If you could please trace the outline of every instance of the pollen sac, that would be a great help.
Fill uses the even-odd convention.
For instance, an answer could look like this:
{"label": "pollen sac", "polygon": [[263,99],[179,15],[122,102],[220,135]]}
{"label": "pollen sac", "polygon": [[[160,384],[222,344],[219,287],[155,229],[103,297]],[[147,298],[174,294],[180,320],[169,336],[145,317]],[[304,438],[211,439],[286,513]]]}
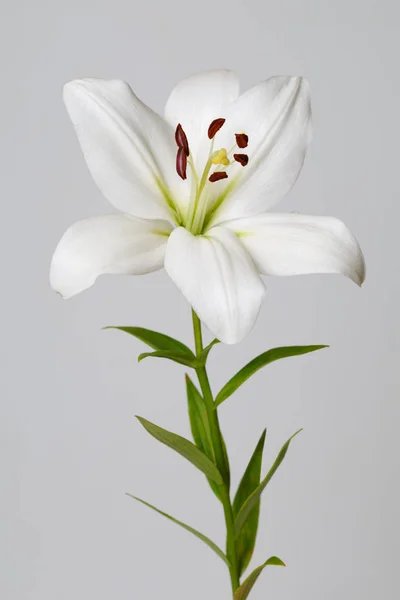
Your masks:
{"label": "pollen sac", "polygon": [[186,156],[189,156],[189,146],[188,142],[187,137],[180,123],[178,125],[175,132],[175,138],[177,145],[179,149],[184,149]]}
{"label": "pollen sac", "polygon": [[246,148],[248,145],[248,136],[244,133],[237,133],[239,134],[235,134],[236,142],[238,147],[241,148]]}
{"label": "pollen sac", "polygon": [[226,119],[222,118],[218,118],[214,120],[213,120],[210,125],[208,129],[208,135],[209,139],[213,139],[216,134],[221,128],[224,124]]}
{"label": "pollen sac", "polygon": [[179,176],[185,181],[187,177],[186,173],[187,167],[187,155],[184,147],[179,147],[177,154],[176,161],[176,170]]}
{"label": "pollen sac", "polygon": [[211,182],[215,182],[220,180],[228,178],[228,174],[224,171],[219,171],[212,173],[209,177],[209,181]]}
{"label": "pollen sac", "polygon": [[249,160],[249,159],[248,155],[244,154],[234,154],[233,157],[235,160],[236,161],[240,163],[243,167],[247,165]]}

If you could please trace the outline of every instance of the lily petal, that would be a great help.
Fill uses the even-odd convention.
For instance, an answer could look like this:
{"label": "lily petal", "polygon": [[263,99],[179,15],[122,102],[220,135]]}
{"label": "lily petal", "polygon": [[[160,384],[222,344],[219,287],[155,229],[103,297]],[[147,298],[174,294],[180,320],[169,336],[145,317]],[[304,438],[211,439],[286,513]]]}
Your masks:
{"label": "lily petal", "polygon": [[137,219],[129,215],[117,214],[84,219],[73,224],[62,237],[53,256],[50,271],[50,286],[66,299],[92,286],[101,274],[125,274],[138,275],[151,272],[162,268],[167,241],[172,227],[167,221]]}
{"label": "lily petal", "polygon": [[236,180],[230,193],[213,216],[211,223],[216,224],[228,219],[243,217],[263,213],[285,195],[291,188],[299,175],[311,137],[311,108],[309,87],[307,81],[300,77],[273,77],[247,91],[228,107],[225,113],[226,122],[223,133],[226,139],[222,140],[227,145],[235,133],[247,133],[249,140],[245,153],[250,157],[247,166],[236,165],[232,167],[229,177]]}
{"label": "lily petal", "polygon": [[179,203],[183,188],[175,171],[175,160],[176,150],[173,130],[164,120],[138,99],[126,82],[115,80],[85,79],[69,82],[64,89],[64,98],[67,109],[74,126],[89,169],[96,183],[106,198],[118,209],[138,217],[149,218],[171,218],[172,211],[166,199],[171,195]]}
{"label": "lily petal", "polygon": [[202,170],[208,157],[210,142],[207,135],[209,126],[213,120],[224,116],[226,106],[237,98],[239,94],[239,81],[237,76],[234,72],[227,70],[212,70],[198,73],[180,81],[171,92],[165,108],[165,119],[175,128],[180,122],[188,138],[189,145],[195,159],[197,167]]}
{"label": "lily petal", "polygon": [[178,228],[172,233],[168,242],[165,260],[165,269],[192,306],[200,318],[217,338],[228,344],[233,344],[242,340],[251,330],[259,312],[265,289],[253,262],[234,233],[225,228],[217,227],[207,232],[207,236],[194,236],[184,228]]}
{"label": "lily petal", "polygon": [[260,272],[267,275],[295,275],[313,273],[338,273],[346,276],[359,285],[363,283],[365,276],[365,261],[358,242],[343,222],[336,218],[295,214],[283,214],[271,213],[251,218],[239,219],[223,224],[238,235],[242,243],[253,259]]}

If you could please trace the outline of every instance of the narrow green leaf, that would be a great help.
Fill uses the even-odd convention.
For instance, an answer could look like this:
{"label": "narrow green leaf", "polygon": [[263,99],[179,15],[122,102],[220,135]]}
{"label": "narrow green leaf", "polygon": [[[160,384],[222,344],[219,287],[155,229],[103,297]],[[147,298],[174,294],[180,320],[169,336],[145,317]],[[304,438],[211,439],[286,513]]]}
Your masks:
{"label": "narrow green leaf", "polygon": [[193,355],[193,359],[185,354],[173,353],[169,351],[160,350],[160,351],[141,353],[138,358],[138,362],[140,362],[144,359],[149,357],[160,358],[165,358],[183,365],[188,366],[195,369],[199,366],[197,359]]}
{"label": "narrow green leaf", "polygon": [[220,340],[216,339],[214,339],[209,345],[205,347],[201,353],[198,356],[199,361],[203,364],[205,364],[207,360],[210,351],[215,345],[220,343]]}
{"label": "narrow green leaf", "polygon": [[288,439],[281,449],[275,461],[266,476],[260,484],[248,498],[241,508],[235,520],[235,537],[238,538],[243,526],[246,522],[250,514],[260,499],[262,493],[284,459],[292,439],[302,431],[302,429],[300,429]]}
{"label": "narrow green leaf", "polygon": [[116,329],[127,333],[135,337],[145,343],[152,348],[156,350],[161,350],[168,351],[179,354],[184,354],[194,359],[194,353],[183,343],[171,337],[161,333],[140,327],[116,326],[108,326],[103,329]]}
{"label": "narrow green leaf", "polygon": [[228,455],[225,441],[221,431],[220,432],[221,440],[222,444],[222,448],[224,461],[224,463],[225,483],[228,489],[229,492],[230,489],[230,481],[231,477],[230,472],[230,464]]}
{"label": "narrow green leaf", "polygon": [[[266,430],[264,430],[251,458],[238,488],[233,504],[233,511],[235,519],[248,498],[260,484],[262,458],[266,434]],[[260,501],[259,499],[249,514],[247,519],[242,528],[240,533],[235,542],[236,546],[237,564],[239,576],[245,571],[252,557],[255,545],[258,527],[260,508]]]}
{"label": "narrow green leaf", "polygon": [[[193,439],[197,447],[215,463],[215,458],[212,441],[207,412],[203,397],[193,383],[188,375],[186,375],[186,385],[188,405],[188,410],[190,423]],[[220,501],[221,499],[218,485],[211,479],[207,478],[210,486]]]}
{"label": "narrow green leaf", "polygon": [[171,448],[184,457],[218,485],[222,485],[223,482],[221,474],[215,464],[200,450],[190,441],[178,435],[161,428],[141,417],[137,416],[137,418],[144,428],[156,439],[165,445]]}
{"label": "narrow green leaf", "polygon": [[191,428],[194,441],[197,447],[208,456],[211,460],[215,460],[207,412],[203,397],[202,396],[188,375],[186,375],[186,386],[188,405],[188,409]]}
{"label": "narrow green leaf", "polygon": [[206,536],[201,533],[195,529],[182,522],[178,520],[166,513],[158,509],[154,506],[136,496],[132,495],[128,493],[127,495],[148,507],[180,526],[194,535],[212,549],[227,565],[230,569],[230,564],[227,558],[220,548]]}
{"label": "narrow green leaf", "polygon": [[328,347],[325,345],[311,345],[307,346],[300,346],[282,347],[271,349],[255,358],[251,361],[230,379],[226,385],[221,390],[218,394],[215,401],[216,406],[218,406],[234,393],[241,385],[255,373],[263,367],[275,361],[283,358],[305,354]]}
{"label": "narrow green leaf", "polygon": [[233,600],[246,600],[260,575],[266,566],[272,565],[277,566],[287,566],[277,557],[270,557],[266,562],[255,569],[235,592]]}

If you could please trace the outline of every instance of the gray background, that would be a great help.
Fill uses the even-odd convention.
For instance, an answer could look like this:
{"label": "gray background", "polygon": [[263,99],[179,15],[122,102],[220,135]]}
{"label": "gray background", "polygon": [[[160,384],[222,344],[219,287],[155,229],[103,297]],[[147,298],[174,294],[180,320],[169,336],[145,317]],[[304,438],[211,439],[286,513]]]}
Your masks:
{"label": "gray background", "polygon": [[279,362],[257,375],[220,409],[236,482],[264,425],[269,428],[265,462],[270,464],[283,441],[299,427],[304,427],[264,497],[263,515],[254,566],[274,553],[286,560],[288,569],[269,568],[255,589],[253,600],[338,600],[396,600],[399,596],[399,320],[398,316],[399,144],[399,16],[395,1],[303,0],[217,2],[108,0],[18,1],[1,3],[1,51],[2,279],[1,476],[1,597],[5,600],[43,600],[160,598],[179,599],[229,598],[228,578],[220,560],[195,538],[123,495],[127,491],[138,494],[221,541],[223,531],[221,511],[201,474],[149,437],[134,419],[135,413],[188,436],[182,367],[161,361],[135,363],[143,344],[118,332],[100,331],[107,324],[135,324],[161,330],[191,342],[189,308],[164,272],[140,278],[107,277],[85,293],[65,303],[48,289],[48,263],[59,237],[75,219],[113,211],[91,181],[61,99],[61,86],[68,80],[85,76],[127,79],[142,99],[160,111],[173,83],[195,70],[225,66],[237,70],[245,88],[272,74],[305,74],[312,83],[315,137],[299,182],[278,209],[339,216],[354,230],[365,252],[369,274],[362,290],[338,276],[318,276],[268,280],[268,294],[255,330],[240,346],[215,348],[210,372],[215,391],[247,360],[275,344],[329,343],[332,347],[317,354]]}

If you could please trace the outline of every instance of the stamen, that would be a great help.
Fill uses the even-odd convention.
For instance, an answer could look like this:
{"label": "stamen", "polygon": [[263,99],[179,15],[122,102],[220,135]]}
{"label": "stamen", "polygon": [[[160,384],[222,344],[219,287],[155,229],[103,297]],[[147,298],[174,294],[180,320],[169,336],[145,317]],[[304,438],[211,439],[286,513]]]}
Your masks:
{"label": "stamen", "polygon": [[185,181],[187,177],[186,173],[187,165],[187,157],[186,152],[184,147],[179,147],[177,154],[176,161],[176,170],[179,176]]}
{"label": "stamen", "polygon": [[212,121],[208,129],[208,135],[209,139],[213,139],[216,134],[221,128],[224,124],[225,123],[225,119],[223,118],[219,118]]}
{"label": "stamen", "polygon": [[238,133],[240,134],[235,134],[237,146],[240,148],[246,148],[248,144],[248,136],[244,133]]}
{"label": "stamen", "polygon": [[175,132],[175,139],[179,149],[183,148],[185,152],[186,156],[189,156],[189,146],[188,142],[187,137],[180,123],[178,125]]}
{"label": "stamen", "polygon": [[224,171],[216,171],[210,175],[209,180],[211,182],[215,182],[224,179],[228,178],[228,174]]}
{"label": "stamen", "polygon": [[233,157],[235,160],[236,161],[240,163],[243,167],[247,165],[249,160],[249,159],[248,155],[244,154],[234,154]]}

